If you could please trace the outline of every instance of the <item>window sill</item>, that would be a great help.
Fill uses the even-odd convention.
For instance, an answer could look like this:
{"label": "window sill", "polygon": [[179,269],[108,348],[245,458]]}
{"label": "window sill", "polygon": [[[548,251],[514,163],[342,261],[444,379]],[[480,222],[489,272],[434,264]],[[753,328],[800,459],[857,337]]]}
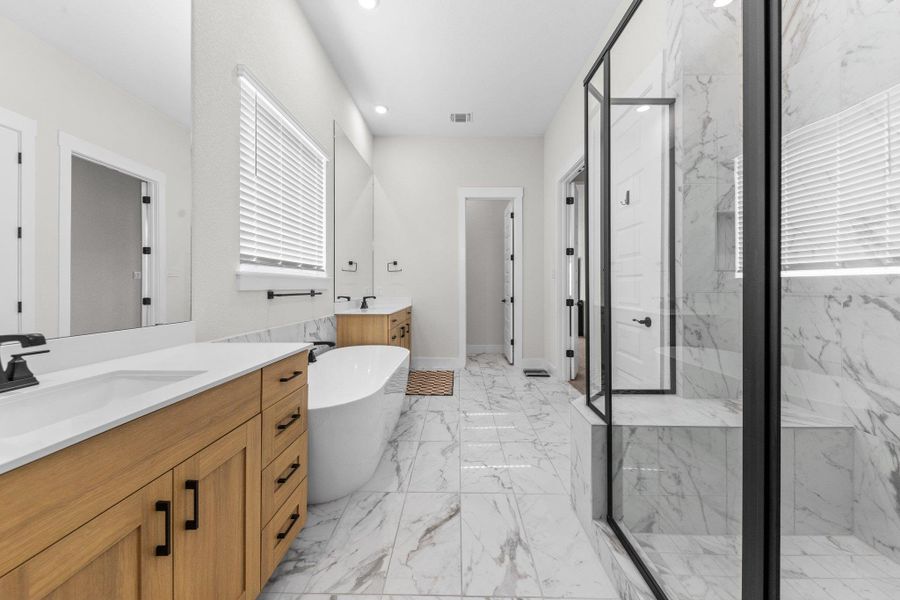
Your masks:
{"label": "window sill", "polygon": [[331,286],[332,278],[327,275],[315,275],[268,268],[260,268],[242,265],[236,273],[236,286],[239,291],[263,291],[268,290],[279,291],[305,289],[322,290]]}

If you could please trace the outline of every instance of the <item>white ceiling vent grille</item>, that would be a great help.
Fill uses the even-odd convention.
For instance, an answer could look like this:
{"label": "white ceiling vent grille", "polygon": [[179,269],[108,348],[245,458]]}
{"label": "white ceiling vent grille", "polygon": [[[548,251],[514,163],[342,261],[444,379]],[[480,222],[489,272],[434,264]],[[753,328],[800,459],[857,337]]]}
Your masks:
{"label": "white ceiling vent grille", "polygon": [[472,122],[473,118],[473,113],[450,113],[450,121],[453,123],[468,123]]}

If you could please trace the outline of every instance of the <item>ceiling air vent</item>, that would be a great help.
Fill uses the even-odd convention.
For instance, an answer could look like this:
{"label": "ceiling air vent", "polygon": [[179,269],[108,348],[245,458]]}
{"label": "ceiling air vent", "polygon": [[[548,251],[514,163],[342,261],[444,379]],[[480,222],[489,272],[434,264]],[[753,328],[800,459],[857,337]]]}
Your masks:
{"label": "ceiling air vent", "polygon": [[473,119],[473,113],[450,113],[450,121],[453,123],[470,123]]}

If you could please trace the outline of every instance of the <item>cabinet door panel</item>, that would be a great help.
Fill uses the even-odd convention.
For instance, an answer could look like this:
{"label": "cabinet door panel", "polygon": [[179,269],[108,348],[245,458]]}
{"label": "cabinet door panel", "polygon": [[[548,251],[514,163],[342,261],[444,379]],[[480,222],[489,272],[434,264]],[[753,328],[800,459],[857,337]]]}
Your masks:
{"label": "cabinet door panel", "polygon": [[249,600],[255,598],[259,590],[260,472],[260,418],[256,417],[206,448],[174,469],[175,503],[174,509],[176,558],[174,566],[175,596],[176,600]]}
{"label": "cabinet door panel", "polygon": [[173,565],[171,543],[167,556],[157,556],[156,548],[166,543],[166,513],[158,509],[157,502],[172,502],[172,473],[168,472],[98,516],[0,579],[0,598],[14,598],[24,600],[82,600],[88,598],[114,598],[124,600],[168,600],[172,599]]}

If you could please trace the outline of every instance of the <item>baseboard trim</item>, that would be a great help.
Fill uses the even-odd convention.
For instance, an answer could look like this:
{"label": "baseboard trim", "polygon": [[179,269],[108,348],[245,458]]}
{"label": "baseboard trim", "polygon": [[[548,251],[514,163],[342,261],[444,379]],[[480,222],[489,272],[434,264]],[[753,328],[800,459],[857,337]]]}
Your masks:
{"label": "baseboard trim", "polygon": [[459,364],[459,359],[455,357],[442,358],[442,357],[414,357],[411,360],[411,368],[414,370],[453,370],[465,367]]}

